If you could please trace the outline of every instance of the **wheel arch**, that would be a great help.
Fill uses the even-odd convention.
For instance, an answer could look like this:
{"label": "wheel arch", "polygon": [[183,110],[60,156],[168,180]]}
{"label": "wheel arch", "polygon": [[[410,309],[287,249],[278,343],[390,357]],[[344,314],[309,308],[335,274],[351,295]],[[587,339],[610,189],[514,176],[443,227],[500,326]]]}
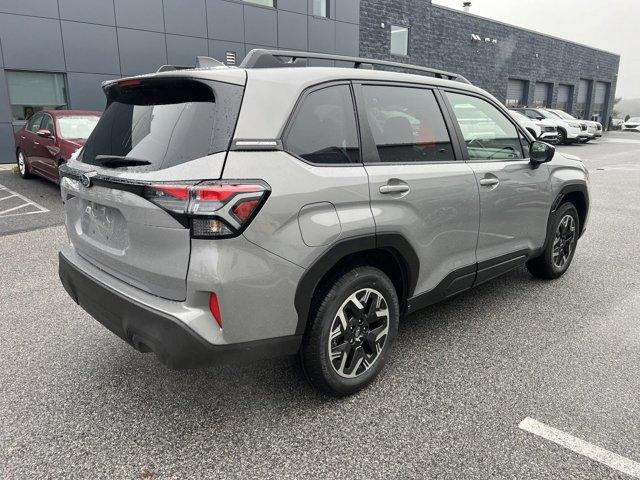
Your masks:
{"label": "wheel arch", "polygon": [[406,300],[413,295],[417,281],[419,269],[419,258],[414,249],[402,234],[396,233],[374,234],[345,239],[334,244],[323,253],[307,270],[303,275],[296,290],[295,299],[295,306],[298,316],[296,335],[304,334],[308,325],[310,312],[314,297],[330,284],[332,280],[345,271],[356,266],[366,265],[378,268],[388,275],[396,288],[402,311],[406,306]]}
{"label": "wheel arch", "polygon": [[564,203],[569,202],[573,204],[578,212],[580,229],[579,236],[581,236],[584,230],[585,221],[589,211],[589,197],[586,185],[582,184],[570,184],[563,187],[557,196],[553,204],[549,218],[549,223],[553,213]]}

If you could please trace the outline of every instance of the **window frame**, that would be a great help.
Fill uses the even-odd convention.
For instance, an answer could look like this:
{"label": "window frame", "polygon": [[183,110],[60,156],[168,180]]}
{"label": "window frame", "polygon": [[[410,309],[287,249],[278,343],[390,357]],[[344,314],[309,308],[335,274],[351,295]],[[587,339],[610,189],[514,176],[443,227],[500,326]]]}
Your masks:
{"label": "window frame", "polygon": [[[324,82],[308,87],[301,92],[277,140],[282,146],[282,150],[300,161],[312,166],[319,167],[363,167],[363,145],[360,128],[358,111],[352,82],[349,80],[340,80],[338,81],[332,81]],[[289,150],[287,146],[287,138],[300,111],[307,97],[313,93],[328,88],[336,86],[342,86],[346,85],[349,89],[351,97],[356,129],[357,142],[358,142],[359,161],[355,162],[327,163],[320,163],[312,162],[297,155]]]}
{"label": "window frame", "polygon": [[[358,113],[358,122],[360,126],[361,148],[361,157],[365,165],[432,165],[458,163],[464,160],[457,131],[448,111],[445,106],[442,94],[436,86],[410,82],[386,81],[371,81],[364,80],[360,81],[353,81],[354,90],[356,101],[356,109]],[[425,161],[417,162],[413,161],[384,162],[380,160],[377,146],[375,142],[367,116],[364,95],[361,87],[370,85],[375,86],[384,86],[406,88],[413,88],[431,91],[433,93],[439,108],[449,135],[452,146],[455,159],[451,160]]]}
{"label": "window frame", "polygon": [[[393,24],[392,23],[389,25],[390,31],[390,39],[389,48],[390,46],[389,54],[397,57],[404,58],[409,58],[410,47],[411,43],[411,25]],[[394,27],[407,29],[406,54],[396,53],[392,52],[391,47],[393,35],[393,29]]]}
{"label": "window frame", "polygon": [[470,158],[464,137],[450,102],[445,92],[447,92],[475,97],[492,105],[505,117],[507,121],[513,125],[520,137],[522,137],[531,144],[534,140],[529,132],[518,124],[508,113],[503,105],[486,96],[480,94],[476,92],[448,87],[441,88],[443,101],[446,105],[449,115],[453,121],[457,134],[460,147],[463,153],[463,158],[465,162],[470,163],[505,162],[526,162],[530,163],[530,157],[524,155],[524,149],[521,147],[523,158],[513,159],[504,159],[500,158],[496,159],[474,159]]}
{"label": "window frame", "polygon": [[318,18],[326,19],[330,19],[331,17],[331,1],[329,0],[320,0],[325,3],[326,9],[326,15],[323,15],[317,14],[313,11],[314,5],[313,0],[312,3],[312,16]]}

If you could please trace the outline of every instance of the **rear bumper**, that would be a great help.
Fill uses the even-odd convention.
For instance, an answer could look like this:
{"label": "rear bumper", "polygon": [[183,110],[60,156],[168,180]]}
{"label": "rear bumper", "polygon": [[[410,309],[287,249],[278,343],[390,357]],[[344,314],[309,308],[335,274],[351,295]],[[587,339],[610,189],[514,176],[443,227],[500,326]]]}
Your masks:
{"label": "rear bumper", "polygon": [[173,369],[193,368],[209,365],[213,363],[240,361],[294,354],[299,348],[302,336],[296,335],[232,344],[210,344],[175,317],[149,307],[119,293],[79,269],[60,252],[59,257],[59,276],[66,291],[81,307],[107,328],[138,350],[144,352],[153,351],[166,366]]}

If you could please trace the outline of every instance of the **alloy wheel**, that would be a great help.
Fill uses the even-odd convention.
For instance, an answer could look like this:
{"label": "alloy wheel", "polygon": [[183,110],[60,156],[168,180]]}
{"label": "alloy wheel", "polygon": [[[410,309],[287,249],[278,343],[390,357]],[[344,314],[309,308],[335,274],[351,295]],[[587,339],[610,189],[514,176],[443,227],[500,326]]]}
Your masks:
{"label": "alloy wheel", "polygon": [[24,154],[20,151],[18,154],[18,164],[19,170],[21,175],[24,175],[26,171],[26,164],[24,156]]}
{"label": "alloy wheel", "polygon": [[553,248],[552,257],[554,266],[560,269],[566,265],[570,257],[574,247],[576,235],[575,228],[575,222],[572,215],[566,214],[568,215],[563,216],[556,230],[553,243]]}
{"label": "alloy wheel", "polygon": [[348,297],[339,308],[332,324],[328,344],[328,350],[331,366],[338,375],[347,378],[354,378],[361,375],[371,368],[378,359],[385,346],[389,329],[389,311],[387,302],[381,293],[374,289],[365,288],[357,291]]}

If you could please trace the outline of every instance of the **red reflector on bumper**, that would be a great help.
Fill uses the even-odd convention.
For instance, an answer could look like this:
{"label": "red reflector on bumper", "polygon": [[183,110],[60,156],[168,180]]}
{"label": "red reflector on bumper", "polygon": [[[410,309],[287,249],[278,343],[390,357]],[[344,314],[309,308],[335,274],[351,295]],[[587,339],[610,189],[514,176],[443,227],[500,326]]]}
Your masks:
{"label": "red reflector on bumper", "polygon": [[211,312],[220,328],[222,328],[222,318],[220,313],[220,309],[217,296],[214,292],[210,293],[209,307]]}

